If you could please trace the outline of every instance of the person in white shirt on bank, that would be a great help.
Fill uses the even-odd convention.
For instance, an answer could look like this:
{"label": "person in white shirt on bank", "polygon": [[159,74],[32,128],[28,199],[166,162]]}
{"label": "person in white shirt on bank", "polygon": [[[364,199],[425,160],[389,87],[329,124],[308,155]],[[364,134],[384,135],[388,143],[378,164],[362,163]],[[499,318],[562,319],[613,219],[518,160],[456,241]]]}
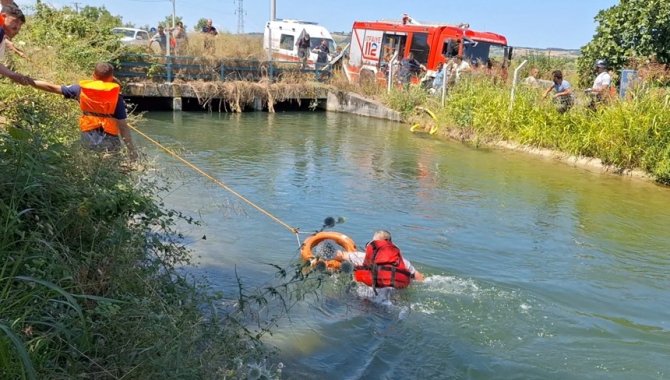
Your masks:
{"label": "person in white shirt on bank", "polygon": [[611,86],[611,76],[607,69],[607,61],[600,59],[595,62],[595,68],[598,74],[595,79],[592,87],[586,90],[586,92],[592,95],[592,100],[591,105],[595,107],[595,103],[602,102],[609,94]]}

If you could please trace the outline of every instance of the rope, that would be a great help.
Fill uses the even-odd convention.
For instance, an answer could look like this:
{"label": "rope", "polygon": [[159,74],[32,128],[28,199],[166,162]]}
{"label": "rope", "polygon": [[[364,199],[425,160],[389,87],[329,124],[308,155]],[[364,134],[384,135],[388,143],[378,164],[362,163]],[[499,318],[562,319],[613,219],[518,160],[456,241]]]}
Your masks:
{"label": "rope", "polygon": [[192,169],[234,195],[249,205],[284,227],[296,235],[299,245],[301,240],[298,238],[299,229],[291,226],[254,203],[219,180],[206,173],[201,169],[150,137],[136,128],[129,125],[130,128],[166,152]]}

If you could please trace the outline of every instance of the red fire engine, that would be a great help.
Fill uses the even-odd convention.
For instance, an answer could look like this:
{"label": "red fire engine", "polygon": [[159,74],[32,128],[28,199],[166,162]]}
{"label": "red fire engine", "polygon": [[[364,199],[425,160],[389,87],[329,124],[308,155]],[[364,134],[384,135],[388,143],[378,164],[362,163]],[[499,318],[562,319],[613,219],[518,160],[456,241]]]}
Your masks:
{"label": "red fire engine", "polygon": [[387,69],[393,57],[397,57],[398,61],[412,53],[415,59],[425,66],[429,70],[435,70],[439,64],[456,55],[461,55],[470,63],[485,64],[496,58],[505,66],[512,57],[512,48],[507,45],[507,38],[497,33],[473,31],[465,24],[456,26],[448,25],[421,25],[405,14],[403,20],[398,22],[388,21],[363,22],[357,21],[353,23],[351,42],[348,62],[344,66],[347,76],[351,82],[357,82],[362,78],[385,80]]}

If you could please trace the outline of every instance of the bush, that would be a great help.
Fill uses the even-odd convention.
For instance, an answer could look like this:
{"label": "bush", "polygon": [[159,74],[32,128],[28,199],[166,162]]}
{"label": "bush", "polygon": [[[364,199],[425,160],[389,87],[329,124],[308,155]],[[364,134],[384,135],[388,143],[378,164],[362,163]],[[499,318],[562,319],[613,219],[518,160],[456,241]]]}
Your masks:
{"label": "bush", "polygon": [[625,101],[614,99],[608,104],[603,104],[595,111],[585,107],[589,100],[580,94],[577,104],[565,114],[559,114],[552,103],[541,99],[541,90],[518,87],[513,111],[509,111],[510,89],[508,85],[492,84],[490,78],[475,75],[466,77],[450,89],[446,106],[442,109],[436,100],[406,93],[392,95],[386,100],[393,108],[404,112],[417,105],[426,106],[436,112],[438,125],[451,127],[447,133],[476,141],[493,141],[508,140],[532,146],[552,149],[574,155],[599,158],[605,163],[624,169],[640,168],[655,176],[659,182],[668,183],[670,168],[670,94],[651,86],[640,86],[631,91],[631,98]]}
{"label": "bush", "polygon": [[[164,206],[159,200],[166,180],[131,170],[122,157],[102,155],[82,149],[78,143],[78,103],[38,91],[0,82],[0,221],[0,378],[59,379],[86,378],[172,379],[245,378],[251,370],[271,379],[280,375],[266,359],[273,353],[265,348],[260,340],[290,307],[315,288],[320,276],[305,276],[299,268],[281,269],[278,284],[259,290],[240,288],[238,294],[226,300],[179,269],[189,264],[191,255],[173,226],[177,220],[194,221]],[[118,44],[106,31],[100,31],[88,20],[66,10],[53,10],[38,2],[36,13],[23,35],[37,60],[23,64],[30,74],[70,80],[90,76],[92,63],[112,57]],[[228,306],[224,314],[218,309],[224,300]],[[253,320],[252,315],[263,315],[263,320]]]}
{"label": "bush", "polygon": [[[69,72],[74,71],[83,71],[88,73],[96,62],[103,61],[111,61],[121,50],[121,46],[117,36],[111,34],[111,26],[101,25],[87,16],[87,13],[78,14],[69,8],[58,9],[52,8],[38,0],[35,8],[35,12],[29,19],[22,31],[16,38],[26,43],[29,47],[39,49],[31,54],[40,58],[41,62],[53,71]],[[54,55],[57,59],[47,59]]]}

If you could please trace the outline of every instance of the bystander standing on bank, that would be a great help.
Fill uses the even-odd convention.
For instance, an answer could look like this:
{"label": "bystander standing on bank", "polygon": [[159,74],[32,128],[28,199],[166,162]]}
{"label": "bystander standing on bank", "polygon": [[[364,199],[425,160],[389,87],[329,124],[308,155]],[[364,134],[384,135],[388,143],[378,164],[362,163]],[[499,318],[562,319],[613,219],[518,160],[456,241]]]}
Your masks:
{"label": "bystander standing on bank", "polygon": [[168,38],[163,26],[159,24],[157,33],[153,36],[151,41],[150,44],[157,43],[158,43],[160,50],[162,55],[166,55],[167,49]]}
{"label": "bystander standing on bank", "polygon": [[[17,35],[25,22],[26,21],[25,16],[19,7],[15,3],[3,1],[2,4],[2,8],[0,11],[0,60],[3,60],[5,51],[13,46],[9,40]],[[32,84],[32,79],[7,68],[4,64],[0,63],[0,76],[5,76],[16,83],[24,85]]]}
{"label": "bystander standing on bank", "polygon": [[597,73],[597,74],[592,87],[585,91],[591,95],[591,101],[589,105],[590,108],[595,109],[598,103],[605,101],[609,97],[611,88],[611,76],[607,69],[607,61],[600,59],[595,62],[594,67]]}
{"label": "bystander standing on bank", "polygon": [[206,25],[202,29],[202,31],[205,35],[204,47],[207,53],[212,54],[215,52],[215,44],[214,37],[218,35],[218,31],[213,25],[212,19],[208,19]]}
{"label": "bystander standing on bank", "polygon": [[310,35],[303,30],[296,44],[298,48],[298,56],[301,61],[301,69],[307,68],[307,63],[310,55],[311,49],[311,40]]}
{"label": "bystander standing on bank", "polygon": [[574,105],[574,96],[572,88],[569,82],[563,78],[563,73],[559,70],[557,70],[552,73],[553,79],[553,85],[546,90],[542,98],[546,98],[552,90],[556,93],[552,97],[556,104],[557,110],[559,113],[563,113],[569,110]]}
{"label": "bystander standing on bank", "polygon": [[188,41],[186,32],[182,21],[177,22],[175,27],[171,29],[172,38],[174,39],[174,46],[175,50],[174,54],[183,54],[186,50],[188,45]]}

